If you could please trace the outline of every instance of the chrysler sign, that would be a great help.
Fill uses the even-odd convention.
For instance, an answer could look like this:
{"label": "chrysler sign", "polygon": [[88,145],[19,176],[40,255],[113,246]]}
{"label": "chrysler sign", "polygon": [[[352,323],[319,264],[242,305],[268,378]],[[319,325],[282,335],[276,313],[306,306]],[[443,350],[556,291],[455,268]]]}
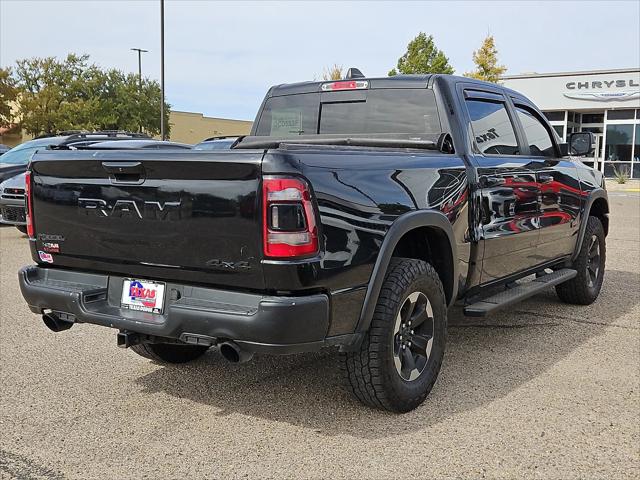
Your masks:
{"label": "chrysler sign", "polygon": [[564,93],[565,97],[578,100],[605,101],[624,101],[636,99],[640,99],[640,82],[633,79],[623,80],[605,80],[575,81],[567,82],[565,86],[568,91]]}

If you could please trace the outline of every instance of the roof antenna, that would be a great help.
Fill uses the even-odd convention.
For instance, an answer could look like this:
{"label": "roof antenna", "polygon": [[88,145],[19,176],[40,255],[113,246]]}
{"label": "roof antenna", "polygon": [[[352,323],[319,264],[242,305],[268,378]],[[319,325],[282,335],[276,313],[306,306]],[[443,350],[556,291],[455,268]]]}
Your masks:
{"label": "roof antenna", "polygon": [[346,79],[363,78],[365,78],[364,74],[357,68],[353,67],[349,68],[346,75]]}

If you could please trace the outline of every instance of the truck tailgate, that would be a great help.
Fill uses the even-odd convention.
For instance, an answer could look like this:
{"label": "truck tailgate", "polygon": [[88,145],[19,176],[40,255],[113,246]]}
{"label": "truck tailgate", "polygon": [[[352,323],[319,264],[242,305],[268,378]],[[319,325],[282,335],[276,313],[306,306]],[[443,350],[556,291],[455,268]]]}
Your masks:
{"label": "truck tailgate", "polygon": [[89,270],[121,273],[135,277],[178,280],[258,289],[265,288],[260,261],[262,256],[260,216],[258,206],[263,151],[229,151],[217,152],[99,151],[47,151],[36,155],[32,161],[33,213],[36,237],[34,252],[37,262],[42,260],[40,252],[55,265]]}

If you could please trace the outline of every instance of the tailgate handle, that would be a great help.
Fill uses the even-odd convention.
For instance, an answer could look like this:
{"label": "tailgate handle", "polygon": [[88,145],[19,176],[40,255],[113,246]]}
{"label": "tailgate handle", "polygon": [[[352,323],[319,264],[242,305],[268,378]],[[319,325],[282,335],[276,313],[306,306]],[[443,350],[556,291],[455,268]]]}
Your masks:
{"label": "tailgate handle", "polygon": [[118,183],[139,184],[143,182],[145,178],[145,171],[142,162],[102,162],[102,166],[105,171],[109,173],[109,176],[112,183]]}

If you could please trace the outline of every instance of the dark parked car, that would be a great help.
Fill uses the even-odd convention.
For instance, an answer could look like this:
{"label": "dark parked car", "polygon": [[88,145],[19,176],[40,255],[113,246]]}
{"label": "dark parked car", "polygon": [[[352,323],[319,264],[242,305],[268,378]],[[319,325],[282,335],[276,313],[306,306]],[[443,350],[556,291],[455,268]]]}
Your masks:
{"label": "dark parked car", "polygon": [[35,155],[27,175],[30,248],[35,263],[19,271],[20,288],[28,305],[55,332],[82,322],[119,329],[117,344],[158,362],[177,363],[191,361],[215,346],[229,362],[247,361],[254,352],[285,354],[336,346],[341,352],[341,366],[349,391],[367,405],[403,413],[420,405],[434,386],[445,354],[448,307],[458,302],[467,316],[484,316],[554,286],[562,302],[585,305],[595,301],[603,284],[609,207],[602,175],[568,154],[587,155],[594,138],[587,132],[571,133],[569,144],[560,144],[543,114],[523,95],[495,84],[447,75],[400,76],[367,79],[355,74],[345,80],[273,86],[268,92],[250,134],[227,151],[43,151]]}
{"label": "dark parked car", "polygon": [[212,137],[207,139],[200,143],[196,144],[193,148],[196,150],[221,150],[230,149],[234,143],[238,140],[238,136],[233,136],[229,137]]}
{"label": "dark parked car", "polygon": [[31,157],[34,152],[40,148],[45,148],[50,145],[56,144],[63,141],[65,137],[48,137],[25,142],[11,149],[0,157],[0,182],[5,180],[25,171]]}
{"label": "dark parked car", "polygon": [[67,136],[54,136],[27,141],[15,147],[0,157],[0,223],[14,225],[22,232],[26,234],[26,223],[24,203],[24,173],[33,153],[39,149],[64,142]]}
{"label": "dark parked car", "polygon": [[17,229],[23,233],[27,233],[26,225],[25,202],[25,172],[13,177],[12,177],[0,183],[0,223],[14,225]]}
{"label": "dark parked car", "polygon": [[[151,139],[144,134],[116,131],[101,131],[99,132],[65,132],[59,135],[44,137],[28,141],[12,149],[0,158],[0,223],[13,225],[22,232],[26,234],[26,223],[24,197],[25,186],[24,179],[24,173],[33,153],[40,149],[76,149],[100,142],[110,145],[118,144],[126,148],[146,148],[151,144],[168,144],[172,142],[161,142]],[[127,145],[128,142],[142,142],[138,144]],[[175,144],[181,147],[183,144]],[[184,146],[185,149],[191,146]]]}

